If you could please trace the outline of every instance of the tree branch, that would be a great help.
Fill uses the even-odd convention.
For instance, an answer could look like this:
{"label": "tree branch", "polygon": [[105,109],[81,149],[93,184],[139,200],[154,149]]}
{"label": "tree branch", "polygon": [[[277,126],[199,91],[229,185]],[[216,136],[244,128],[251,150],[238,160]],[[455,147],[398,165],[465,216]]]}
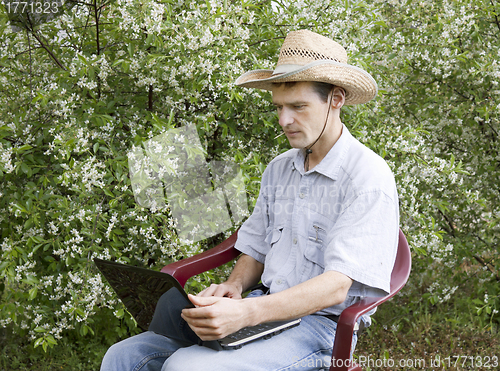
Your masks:
{"label": "tree branch", "polygon": [[33,98],[32,99],[33,95],[32,76],[32,60],[31,45],[30,41],[29,32],[30,31],[26,30],[27,39],[28,41],[29,59],[30,63],[29,72],[30,92],[30,105]]}
{"label": "tree branch", "polygon": [[447,232],[454,238],[456,237],[455,234],[455,230],[456,228],[453,223],[442,211],[438,209],[438,213],[441,214],[441,215],[446,222],[450,230],[450,231]]}
{"label": "tree branch", "polygon": [[66,70],[66,69],[63,65],[58,59],[55,55],[41,39],[37,34],[34,28],[31,18],[29,17],[29,13],[27,13],[27,20],[29,24],[26,28],[35,38],[39,43],[42,48],[46,51],[53,60],[61,69]]}
{"label": "tree branch", "polygon": [[97,6],[97,0],[94,0],[93,9],[94,7],[94,14],[96,25],[95,23],[96,31],[96,39],[97,51],[97,55],[100,55],[100,44],[99,17],[99,10]]}
{"label": "tree branch", "polygon": [[[97,5],[97,0],[94,0],[94,6],[93,4],[94,10],[95,23],[96,31],[96,43],[97,55],[100,55],[100,34],[99,25],[100,11]],[[97,76],[98,93],[98,97],[100,100],[101,94],[101,83],[100,78],[101,77]]]}
{"label": "tree branch", "polygon": [[474,259],[479,262],[482,266],[487,268],[487,270],[494,274],[497,281],[500,282],[500,277],[493,267],[492,267],[479,256],[477,255],[473,255]]}
{"label": "tree branch", "polygon": [[[497,14],[495,13],[494,12],[495,23],[497,26],[500,32],[500,21]],[[492,1],[494,0],[490,0],[490,2],[493,8],[495,6],[494,2]]]}
{"label": "tree branch", "polygon": [[57,58],[54,54],[43,42],[34,30],[31,30],[31,31],[33,35],[39,43],[42,48],[47,51],[47,52],[53,60],[61,69],[66,70],[67,70],[63,65]]}
{"label": "tree branch", "polygon": [[259,41],[248,45],[249,47],[263,43],[264,43],[268,41],[282,39],[286,38],[284,37],[278,37],[274,38],[262,40]]}
{"label": "tree branch", "polygon": [[149,85],[148,102],[148,109],[149,111],[153,111],[153,86],[151,85]]}
{"label": "tree branch", "polygon": [[[84,27],[83,25],[83,27],[86,33],[86,31],[89,26],[90,17],[91,15],[89,11],[86,22]],[[80,49],[78,50],[83,51],[83,46],[84,40],[85,38],[83,36],[85,36],[85,32],[82,36],[82,41],[81,42]]]}

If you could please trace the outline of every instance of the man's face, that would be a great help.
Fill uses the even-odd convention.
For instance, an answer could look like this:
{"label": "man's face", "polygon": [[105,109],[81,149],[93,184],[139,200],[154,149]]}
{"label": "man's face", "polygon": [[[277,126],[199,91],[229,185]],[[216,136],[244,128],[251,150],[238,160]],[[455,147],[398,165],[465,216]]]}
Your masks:
{"label": "man's face", "polygon": [[298,82],[294,85],[289,87],[282,84],[277,86],[272,89],[272,95],[273,103],[277,108],[279,123],[293,148],[304,148],[312,144],[320,135],[324,125],[328,109],[328,103],[324,102],[316,91],[314,91],[313,84],[309,82]]}

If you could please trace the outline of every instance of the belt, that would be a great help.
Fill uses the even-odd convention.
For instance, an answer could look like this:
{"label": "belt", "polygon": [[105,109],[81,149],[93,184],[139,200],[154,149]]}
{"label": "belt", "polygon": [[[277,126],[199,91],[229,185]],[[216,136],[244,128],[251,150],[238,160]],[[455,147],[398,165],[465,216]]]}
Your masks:
{"label": "belt", "polygon": [[[364,329],[365,327],[363,322],[360,323],[356,322],[354,326],[354,332],[358,332],[358,333]],[[323,316],[330,319],[335,322],[338,323],[339,315],[321,315]]]}
{"label": "belt", "polygon": [[331,320],[337,323],[340,316],[339,315],[335,315],[331,314],[332,315],[321,315],[323,316],[330,319]]}

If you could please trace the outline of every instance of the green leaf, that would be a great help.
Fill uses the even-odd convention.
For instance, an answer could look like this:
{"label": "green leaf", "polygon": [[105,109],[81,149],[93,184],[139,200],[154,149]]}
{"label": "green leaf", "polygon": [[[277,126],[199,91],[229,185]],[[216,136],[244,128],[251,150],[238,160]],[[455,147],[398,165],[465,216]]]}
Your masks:
{"label": "green leaf", "polygon": [[37,287],[33,287],[33,288],[29,290],[29,294],[28,296],[29,300],[34,300],[36,297],[38,292],[38,288]]}
{"label": "green leaf", "polygon": [[77,56],[80,61],[86,65],[89,65],[89,62],[83,55],[79,54]]}
{"label": "green leaf", "polygon": [[20,154],[29,150],[33,148],[31,145],[25,144],[27,145],[24,145],[20,147],[16,148],[16,152],[19,154]]}
{"label": "green leaf", "polygon": [[6,267],[10,264],[8,261],[3,261],[1,262],[0,263],[0,273],[4,271]]}
{"label": "green leaf", "polygon": [[44,338],[39,338],[35,341],[34,346],[34,348],[36,348],[42,344],[45,340]]}
{"label": "green leaf", "polygon": [[26,163],[22,163],[21,166],[21,170],[24,171],[22,172],[26,174],[30,173],[30,168]]}
{"label": "green leaf", "polygon": [[104,188],[104,192],[107,196],[114,197],[116,196],[107,188]]}
{"label": "green leaf", "polygon": [[57,345],[57,342],[53,336],[53,335],[50,334],[46,336],[46,341],[51,345]]}

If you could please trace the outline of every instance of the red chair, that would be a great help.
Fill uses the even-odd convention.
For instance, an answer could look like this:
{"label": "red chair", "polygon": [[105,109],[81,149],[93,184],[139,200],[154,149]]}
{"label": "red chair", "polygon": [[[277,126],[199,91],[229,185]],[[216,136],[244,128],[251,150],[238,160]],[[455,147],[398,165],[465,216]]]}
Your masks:
{"label": "red chair", "polygon": [[[347,308],[343,311],[338,321],[332,356],[332,363],[329,371],[362,371],[361,367],[350,361],[350,354],[353,332],[360,316],[383,303],[394,296],[404,286],[408,279],[411,268],[411,253],[406,238],[400,229],[399,236],[399,241],[397,254],[391,277],[390,292],[386,297],[367,297]],[[239,256],[240,252],[233,248],[237,238],[237,231],[230,236],[230,237],[220,244],[213,248],[200,254],[169,264],[162,269],[162,272],[168,273],[172,275],[184,286],[187,280],[191,277],[224,264],[234,259]]]}

